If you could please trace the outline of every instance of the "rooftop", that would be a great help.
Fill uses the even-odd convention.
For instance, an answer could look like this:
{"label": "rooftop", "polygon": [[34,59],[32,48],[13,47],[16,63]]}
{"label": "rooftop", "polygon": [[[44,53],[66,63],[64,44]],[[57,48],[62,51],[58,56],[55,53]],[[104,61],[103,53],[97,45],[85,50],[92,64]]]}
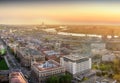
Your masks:
{"label": "rooftop", "polygon": [[10,75],[10,83],[28,83],[24,77],[23,77],[21,72],[12,72]]}
{"label": "rooftop", "polygon": [[25,54],[26,55],[41,55],[41,52],[37,50],[29,48],[20,48],[21,52]]}
{"label": "rooftop", "polygon": [[86,59],[88,58],[83,56],[85,55],[72,54],[70,55],[64,56],[64,58],[74,61],[85,59]]}
{"label": "rooftop", "polygon": [[53,50],[49,50],[51,51],[45,51],[43,52],[49,56],[56,55],[60,55],[60,52],[57,52]]}
{"label": "rooftop", "polygon": [[41,71],[47,70],[55,68],[60,67],[59,63],[55,62],[57,61],[51,60],[50,60],[43,62],[39,63],[35,63],[32,65],[37,66],[35,67]]}
{"label": "rooftop", "polygon": [[83,58],[83,56],[75,55],[70,55],[66,56],[63,57],[73,60],[78,60]]}

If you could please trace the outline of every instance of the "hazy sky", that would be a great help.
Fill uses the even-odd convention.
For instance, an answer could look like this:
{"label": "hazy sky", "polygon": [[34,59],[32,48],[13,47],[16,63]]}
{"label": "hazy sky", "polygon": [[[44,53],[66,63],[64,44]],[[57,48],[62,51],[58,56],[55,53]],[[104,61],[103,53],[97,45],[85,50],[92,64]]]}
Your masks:
{"label": "hazy sky", "polygon": [[14,1],[8,2],[9,1],[4,2],[4,1],[0,3],[0,24],[41,24],[41,22],[45,22],[47,24],[120,24],[120,2],[116,2],[115,0],[111,2],[105,1],[69,1],[51,1],[47,0],[49,1],[34,1],[30,2],[26,1],[18,2]]}

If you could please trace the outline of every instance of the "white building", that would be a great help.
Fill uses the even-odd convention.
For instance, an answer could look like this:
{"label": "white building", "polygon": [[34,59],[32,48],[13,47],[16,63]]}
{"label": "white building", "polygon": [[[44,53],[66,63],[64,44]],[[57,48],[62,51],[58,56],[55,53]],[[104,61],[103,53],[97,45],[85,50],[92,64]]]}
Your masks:
{"label": "white building", "polygon": [[91,69],[91,58],[83,57],[79,55],[67,55],[69,56],[65,56],[60,59],[60,61],[61,65],[65,67],[66,71],[67,71],[72,74],[74,75],[78,74],[83,73]]}
{"label": "white building", "polygon": [[92,43],[91,45],[91,49],[92,55],[96,55],[97,54],[102,55],[107,52],[106,48],[106,44],[104,43]]}
{"label": "white building", "polygon": [[110,53],[110,52],[102,56],[102,61],[106,61],[110,62],[114,60],[116,57],[114,53]]}

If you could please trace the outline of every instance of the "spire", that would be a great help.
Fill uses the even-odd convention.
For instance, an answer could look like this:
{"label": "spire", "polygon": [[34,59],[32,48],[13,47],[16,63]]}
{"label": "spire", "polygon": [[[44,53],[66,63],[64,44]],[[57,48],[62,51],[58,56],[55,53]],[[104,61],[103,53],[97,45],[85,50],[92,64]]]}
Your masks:
{"label": "spire", "polygon": [[44,26],[45,25],[43,21],[41,25]]}

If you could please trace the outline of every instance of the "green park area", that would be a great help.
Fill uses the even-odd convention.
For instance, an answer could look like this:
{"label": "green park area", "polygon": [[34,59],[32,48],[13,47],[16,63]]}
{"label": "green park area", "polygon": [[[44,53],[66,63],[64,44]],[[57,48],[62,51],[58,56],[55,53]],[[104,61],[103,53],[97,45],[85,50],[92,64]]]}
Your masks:
{"label": "green park area", "polygon": [[8,67],[5,61],[5,59],[1,59],[3,60],[0,60],[0,70],[8,70]]}
{"label": "green park area", "polygon": [[92,66],[92,67],[94,70],[98,70],[97,71],[96,75],[102,77],[100,76],[110,78],[118,81],[116,82],[119,83],[120,83],[120,58],[118,57],[116,57],[112,62],[108,62],[94,63]]}
{"label": "green park area", "polygon": [[6,53],[6,49],[1,49],[0,51],[0,55],[5,55]]}
{"label": "green park area", "polygon": [[0,70],[8,70],[8,67],[5,60],[3,56],[6,54],[6,49],[0,49]]}

